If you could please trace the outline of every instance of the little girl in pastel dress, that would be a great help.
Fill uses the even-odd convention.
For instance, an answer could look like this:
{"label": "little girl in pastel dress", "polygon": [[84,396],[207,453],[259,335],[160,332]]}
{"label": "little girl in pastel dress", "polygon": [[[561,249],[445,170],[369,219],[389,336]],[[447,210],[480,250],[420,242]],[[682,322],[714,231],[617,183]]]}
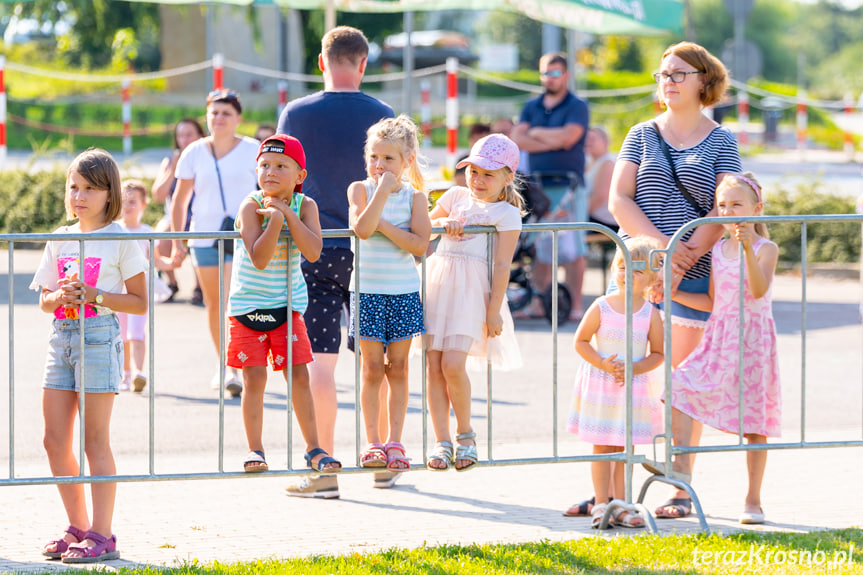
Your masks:
{"label": "little girl in pastel dress", "polygon": [[[574,347],[584,360],[577,372],[572,405],[566,429],[592,445],[594,455],[622,452],[626,444],[625,426],[626,416],[626,390],[624,386],[626,343],[625,259],[619,249],[611,264],[617,290],[596,299],[587,310],[575,333]],[[632,282],[632,354],[632,403],[633,407],[632,440],[634,445],[651,443],[654,436],[662,431],[662,415],[657,386],[653,385],[651,371],[660,366],[664,359],[662,323],[658,312],[645,296],[656,275],[648,263],[650,257],[656,269],[658,256],[649,252],[662,246],[647,237],[634,237],[625,242],[633,262],[645,262],[645,269],[633,269]],[[611,495],[616,499],[625,499],[624,466],[607,461],[591,462],[591,471],[594,487],[594,504],[591,513],[593,527],[598,527]],[[614,508],[613,523],[625,527],[644,528],[644,520],[633,507],[621,505]],[[610,483],[614,493],[609,495]]]}
{"label": "little girl in pastel dress", "polygon": [[[711,283],[708,294],[695,294],[678,291],[673,300],[685,305],[712,312],[700,344],[678,367],[672,375],[672,406],[690,416],[696,421],[736,435],[740,427],[739,414],[738,360],[739,354],[739,290],[740,276],[739,245],[743,245],[744,263],[744,339],[743,414],[742,431],[749,444],[764,444],[768,437],[779,437],[781,422],[781,400],[776,331],[772,310],[771,286],[778,258],[778,246],[769,240],[765,224],[739,223],[725,226],[730,235],[716,244],[712,251]],[[716,190],[718,216],[729,217],[759,216],[763,208],[760,186],[753,175],[748,173],[726,175]],[[748,451],[747,456],[749,485],[740,524],[764,523],[760,494],[767,456],[767,451]]]}
{"label": "little girl in pastel dress", "polygon": [[[468,156],[457,167],[466,166],[467,187],[453,186],[440,197],[430,215],[433,225],[446,229],[435,252],[427,261],[427,286],[425,306],[429,409],[437,442],[428,457],[428,469],[442,472],[453,466],[458,472],[472,469],[478,462],[474,432],[471,425],[471,386],[467,368],[485,369],[489,360],[495,369],[505,370],[520,367],[521,358],[508,305],[505,296],[511,262],[521,228],[521,217],[524,201],[513,184],[520,154],[517,145],[504,135],[496,134],[477,140]],[[495,226],[496,233],[463,234],[464,227],[474,225]],[[450,433],[450,406],[457,420],[455,454]],[[488,241],[493,241],[491,282],[489,278]]]}

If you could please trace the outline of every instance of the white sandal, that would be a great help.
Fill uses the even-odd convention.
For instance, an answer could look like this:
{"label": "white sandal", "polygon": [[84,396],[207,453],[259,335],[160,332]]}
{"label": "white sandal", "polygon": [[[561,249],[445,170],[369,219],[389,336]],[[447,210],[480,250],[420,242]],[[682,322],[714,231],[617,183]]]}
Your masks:
{"label": "white sandal", "polygon": [[[645,528],[645,523],[644,519],[639,512],[634,506],[620,502],[621,505],[615,507],[612,512],[612,516],[616,525],[627,528]],[[642,523],[633,523],[637,518]]]}
{"label": "white sandal", "polygon": [[[593,506],[591,513],[591,527],[597,529],[599,528],[604,514],[608,506],[608,503],[601,503]],[[610,517],[607,528],[611,528],[613,526],[613,522]]]}

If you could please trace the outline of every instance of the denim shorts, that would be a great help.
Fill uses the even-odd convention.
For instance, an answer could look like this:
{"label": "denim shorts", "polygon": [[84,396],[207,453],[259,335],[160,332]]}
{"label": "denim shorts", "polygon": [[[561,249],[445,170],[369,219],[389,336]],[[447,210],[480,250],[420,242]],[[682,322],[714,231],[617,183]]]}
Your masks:
{"label": "denim shorts", "polygon": [[[381,341],[386,344],[410,339],[424,333],[423,310],[418,291],[413,293],[392,295],[360,293],[360,308],[359,327],[361,340]],[[354,317],[356,305],[355,292],[350,293],[350,320],[348,332],[350,338],[354,335]]]}
{"label": "denim shorts", "polygon": [[[219,259],[218,247],[214,246],[212,247],[190,247],[190,253],[194,267],[215,267],[219,265]],[[225,253],[224,256],[225,262],[232,262],[232,254]]]}
{"label": "denim shorts", "polygon": [[[701,329],[704,329],[711,313],[691,308],[677,302],[671,302],[672,324]],[[682,280],[679,285],[678,290],[693,293],[708,293],[710,281],[709,277],[689,279]],[[606,294],[614,293],[619,290],[613,277],[612,276],[607,289]],[[654,304],[660,312],[664,320],[664,302],[659,304]]]}
{"label": "denim shorts", "polygon": [[84,326],[84,357],[81,356],[79,319],[54,319],[43,379],[43,388],[80,392],[83,377],[84,391],[90,393],[117,393],[122,376],[124,354],[118,319],[115,314],[109,314],[86,318]]}

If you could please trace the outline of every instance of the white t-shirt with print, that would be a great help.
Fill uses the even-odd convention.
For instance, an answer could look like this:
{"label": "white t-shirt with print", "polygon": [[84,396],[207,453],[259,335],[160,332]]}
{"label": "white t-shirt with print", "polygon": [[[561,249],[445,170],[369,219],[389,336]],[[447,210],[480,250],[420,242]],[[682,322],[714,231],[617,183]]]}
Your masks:
{"label": "white t-shirt with print", "polygon": [[[124,281],[146,271],[148,267],[148,263],[137,241],[123,240],[85,241],[84,283],[108,293],[121,293],[124,289]],[[48,241],[38,268],[29,288],[38,291],[45,289],[51,291],[58,289],[60,277],[81,277],[79,252],[80,244],[76,239],[65,241]],[[110,308],[88,304],[85,308],[87,317],[115,313]],[[58,319],[77,318],[78,309],[67,309],[61,306],[55,310],[55,315]],[[112,223],[91,233],[127,233],[117,221]],[[79,232],[77,225],[60,227],[53,233],[74,233]]]}
{"label": "white t-shirt with print", "polygon": [[[209,145],[210,138],[202,138],[187,146],[178,161],[175,173],[176,179],[194,180],[195,195],[191,206],[192,216],[190,231],[218,231],[226,214],[220,195],[219,178],[216,171],[216,164]],[[260,142],[252,138],[242,137],[241,141],[229,152],[218,160],[219,169],[227,214],[235,219],[242,201],[257,188],[256,157]],[[214,241],[210,239],[192,239],[188,244],[193,247],[213,247]]]}

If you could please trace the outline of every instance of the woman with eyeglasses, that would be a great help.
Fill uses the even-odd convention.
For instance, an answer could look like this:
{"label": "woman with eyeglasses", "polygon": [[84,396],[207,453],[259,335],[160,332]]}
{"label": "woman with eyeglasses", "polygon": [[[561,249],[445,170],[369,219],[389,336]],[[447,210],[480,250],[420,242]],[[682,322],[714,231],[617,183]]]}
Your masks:
{"label": "woman with eyeglasses", "polygon": [[[667,109],[653,121],[642,122],[631,128],[624,141],[613,172],[609,202],[610,209],[620,226],[622,237],[647,236],[656,238],[665,246],[680,227],[696,218],[715,215],[714,191],[726,174],[741,171],[741,161],[734,134],[703,114],[703,108],[717,104],[725,92],[729,81],[725,66],[704,48],[689,41],[671,45],[663,54],[659,70],[655,75],[658,97]],[[720,225],[698,226],[679,243],[670,259],[673,271],[673,289],[699,293],[708,292],[710,268],[710,250],[723,233]],[[709,314],[674,302],[668,307],[672,323],[671,360],[674,369],[692,352],[700,341]],[[702,426],[681,412],[673,409],[672,424],[674,445],[698,445]],[[686,491],[676,490],[669,500],[656,510],[657,517],[674,518],[690,514],[692,504]],[[691,479],[693,455],[678,455],[673,464],[674,476],[686,481]],[[654,473],[665,474],[665,462],[651,462],[644,466]]]}
{"label": "woman with eyeglasses", "polygon": [[[230,90],[222,89],[209,93],[206,103],[206,119],[209,136],[199,139],[188,145],[179,158],[176,170],[177,183],[172,206],[172,231],[183,231],[191,203],[192,214],[190,232],[219,231],[228,218],[235,218],[242,200],[257,187],[256,158],[259,142],[254,139],[238,135],[236,131],[241,121],[242,106],[238,95]],[[218,241],[209,239],[193,239],[188,242],[193,265],[201,287],[211,335],[217,354],[220,346],[220,307],[225,305],[230,284],[231,270],[233,240],[225,242],[224,267],[224,301],[219,301],[219,258]],[[242,379],[234,368],[230,368],[225,374],[226,388],[233,398],[239,396],[242,390]],[[173,252],[175,262],[181,262],[187,253],[181,241],[174,241]],[[221,371],[217,371],[211,385],[218,389]]]}

